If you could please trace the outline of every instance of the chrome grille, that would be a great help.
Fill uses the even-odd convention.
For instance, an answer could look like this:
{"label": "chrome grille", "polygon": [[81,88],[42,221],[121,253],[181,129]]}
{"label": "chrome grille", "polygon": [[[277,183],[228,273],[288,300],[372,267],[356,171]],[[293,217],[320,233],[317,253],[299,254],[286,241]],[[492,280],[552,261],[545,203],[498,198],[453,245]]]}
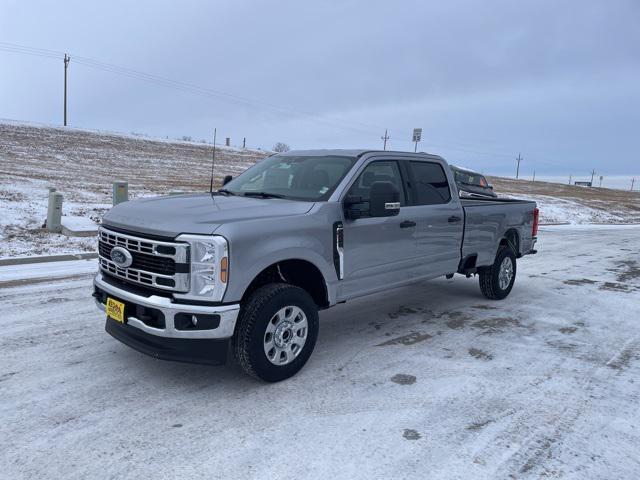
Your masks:
{"label": "chrome grille", "polygon": [[[150,254],[145,254],[135,251],[131,252],[133,260],[132,264],[129,268],[151,272],[166,275],[172,275],[176,273],[176,264],[173,259]],[[98,250],[100,256],[107,259],[111,258],[111,251],[115,246],[106,243],[102,241],[99,241]]]}
{"label": "chrome grille", "polygon": [[100,241],[113,246],[120,246],[132,252],[137,252],[153,254],[153,243],[132,237],[127,235],[119,234],[102,229],[100,231]]}
{"label": "chrome grille", "polygon": [[[100,227],[99,232],[99,262],[101,270],[109,274],[133,283],[170,291],[185,292],[189,291],[189,245],[185,243],[159,241],[116,232]],[[110,257],[110,251],[116,246],[127,249],[133,257],[133,264],[127,268],[123,268],[115,264]]]}

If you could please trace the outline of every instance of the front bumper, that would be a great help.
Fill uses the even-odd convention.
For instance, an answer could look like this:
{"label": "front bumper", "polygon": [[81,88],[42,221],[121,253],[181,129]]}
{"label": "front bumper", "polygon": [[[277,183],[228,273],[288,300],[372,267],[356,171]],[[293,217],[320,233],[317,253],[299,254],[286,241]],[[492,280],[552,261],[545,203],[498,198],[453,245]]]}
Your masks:
{"label": "front bumper", "polygon": [[[108,296],[124,302],[128,305],[145,307],[162,313],[164,320],[164,328],[160,328],[147,324],[141,319],[128,312],[126,320],[127,325],[137,328],[149,334],[161,337],[189,339],[227,339],[233,336],[236,322],[240,307],[239,304],[215,306],[210,306],[176,303],[171,298],[154,295],[148,297],[136,294],[110,284],[105,281],[102,274],[98,273],[94,278],[94,287],[97,292],[103,292]],[[219,316],[219,323],[216,328],[201,330],[186,330],[176,328],[175,319],[179,315],[214,315]],[[103,312],[107,307],[96,297],[96,304]]]}
{"label": "front bumper", "polygon": [[214,339],[190,338],[186,339],[154,336],[127,324],[122,324],[107,317],[105,330],[116,339],[128,346],[140,352],[158,359],[201,364],[220,365],[227,362],[229,339]]}
{"label": "front bumper", "polygon": [[[97,273],[93,281],[96,304],[101,310],[106,311],[105,301],[108,296],[125,303],[126,325],[107,319],[107,331],[117,339],[145,353],[149,353],[160,358],[171,356],[173,360],[180,360],[175,355],[153,354],[149,349],[160,351],[197,349],[197,345],[206,340],[227,340],[233,336],[240,307],[238,304],[213,306],[176,303],[170,298],[157,295],[146,296],[134,293],[107,282],[101,273]],[[207,329],[202,327],[202,321],[199,327],[186,325],[183,319],[192,317],[208,319]],[[175,324],[178,319],[182,322],[179,327]],[[153,317],[145,313],[153,313]],[[184,352],[188,358],[188,352]]]}
{"label": "front bumper", "polygon": [[[195,363],[219,364],[225,362],[228,342],[233,335],[240,306],[236,304],[232,305],[210,306],[176,303],[170,298],[156,295],[146,296],[131,292],[108,283],[100,272],[94,278],[94,296],[99,309],[106,311],[105,300],[107,296],[125,303],[126,324],[122,324],[111,319],[106,320],[105,330],[115,338],[137,350],[157,358]],[[193,316],[216,320],[208,324],[213,328],[185,329],[184,320],[179,329],[175,320],[189,318]],[[154,316],[151,322],[152,316],[148,312],[153,312]]]}

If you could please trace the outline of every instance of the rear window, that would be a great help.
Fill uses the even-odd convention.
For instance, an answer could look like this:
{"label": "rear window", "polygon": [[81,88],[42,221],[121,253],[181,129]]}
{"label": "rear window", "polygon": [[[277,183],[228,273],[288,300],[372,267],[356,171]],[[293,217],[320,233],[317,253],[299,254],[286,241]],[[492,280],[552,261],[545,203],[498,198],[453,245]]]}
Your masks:
{"label": "rear window", "polygon": [[446,175],[442,167],[437,163],[410,161],[414,179],[414,184],[412,189],[414,198],[414,204],[419,205],[427,205],[447,203],[451,198],[450,191]]}
{"label": "rear window", "polygon": [[474,186],[483,187],[485,188],[488,187],[488,183],[483,175],[471,172],[467,172],[455,169],[453,170],[456,182]]}

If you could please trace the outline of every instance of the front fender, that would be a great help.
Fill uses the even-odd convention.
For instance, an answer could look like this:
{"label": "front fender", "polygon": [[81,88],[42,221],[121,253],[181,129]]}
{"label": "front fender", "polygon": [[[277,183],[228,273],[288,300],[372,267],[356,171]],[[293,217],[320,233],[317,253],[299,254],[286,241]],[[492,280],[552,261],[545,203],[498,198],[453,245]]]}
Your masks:
{"label": "front fender", "polygon": [[304,233],[293,234],[289,231],[285,236],[281,233],[272,235],[266,234],[249,236],[243,239],[237,237],[230,241],[229,264],[229,281],[224,298],[224,303],[231,303],[240,301],[246,290],[259,273],[268,267],[276,263],[287,260],[303,260],[312,264],[322,273],[330,305],[335,303],[337,276],[333,262],[332,231],[327,229],[320,229],[312,233],[304,228],[300,228]]}

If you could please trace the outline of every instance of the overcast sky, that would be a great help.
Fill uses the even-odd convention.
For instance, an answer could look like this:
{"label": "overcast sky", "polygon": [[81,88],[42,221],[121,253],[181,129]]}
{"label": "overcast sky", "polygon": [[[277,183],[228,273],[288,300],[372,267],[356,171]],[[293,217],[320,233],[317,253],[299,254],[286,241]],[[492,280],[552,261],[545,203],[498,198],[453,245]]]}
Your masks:
{"label": "overcast sky", "polygon": [[[69,122],[71,126],[174,137],[212,138],[213,127],[237,145],[246,135],[248,145],[269,148],[278,140],[297,148],[382,147],[384,129],[389,127],[389,149],[412,150],[411,128],[423,127],[421,150],[442,155],[456,163],[494,173],[514,173],[517,153],[523,153],[522,173],[586,175],[592,168],[603,174],[640,174],[640,0],[522,1],[291,1],[58,1],[0,0],[0,42],[69,53]],[[63,59],[13,53],[0,44],[0,118],[62,124]],[[88,58],[204,88],[199,95],[172,84],[167,87],[132,76],[90,67]]]}

